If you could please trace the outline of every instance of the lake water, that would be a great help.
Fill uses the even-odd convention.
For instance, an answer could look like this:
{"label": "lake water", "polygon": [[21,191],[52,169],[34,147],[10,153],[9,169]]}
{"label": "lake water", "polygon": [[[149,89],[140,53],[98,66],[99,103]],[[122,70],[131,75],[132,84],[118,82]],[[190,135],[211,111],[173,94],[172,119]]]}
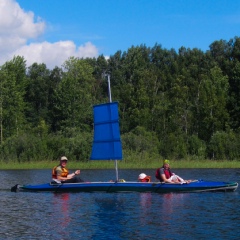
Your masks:
{"label": "lake water", "polygon": [[[170,239],[174,240],[189,239],[239,239],[240,233],[240,192],[239,188],[234,192],[221,192],[170,194],[143,193],[50,193],[10,192],[10,188],[17,183],[26,184],[44,183],[50,180],[51,170],[1,170],[0,175],[0,201],[1,205],[0,224],[0,239],[52,239],[56,240],[79,239],[105,239],[148,239]],[[218,181],[236,181],[240,183],[240,169],[194,169],[188,170],[174,169],[175,173],[186,179],[198,179]],[[115,178],[115,170],[82,170],[81,177],[87,181],[107,181]],[[140,173],[144,172],[154,178],[155,170],[119,170],[119,178],[131,181],[135,181]]]}

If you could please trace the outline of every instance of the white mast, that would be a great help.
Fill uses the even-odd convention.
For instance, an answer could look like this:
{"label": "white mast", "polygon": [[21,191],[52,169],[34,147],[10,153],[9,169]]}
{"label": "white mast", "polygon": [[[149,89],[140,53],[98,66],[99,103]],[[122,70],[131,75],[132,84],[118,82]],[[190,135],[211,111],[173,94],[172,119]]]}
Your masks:
{"label": "white mast", "polygon": [[[111,91],[110,76],[110,74],[103,74],[108,77],[108,88],[109,102],[111,103],[112,102]],[[118,181],[118,164],[116,159],[115,161],[115,165],[116,177],[116,181]]]}

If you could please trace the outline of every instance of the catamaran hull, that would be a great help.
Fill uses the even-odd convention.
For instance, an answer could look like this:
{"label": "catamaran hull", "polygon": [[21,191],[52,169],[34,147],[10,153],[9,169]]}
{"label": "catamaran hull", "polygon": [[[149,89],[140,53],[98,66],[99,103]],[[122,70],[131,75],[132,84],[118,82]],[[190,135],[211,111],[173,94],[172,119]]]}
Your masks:
{"label": "catamaran hull", "polygon": [[221,191],[235,191],[238,186],[238,182],[222,182],[200,181],[196,181],[188,184],[176,184],[153,182],[149,183],[129,182],[94,182],[74,183],[56,184],[48,183],[36,185],[22,185],[24,186],[17,185],[12,187],[11,191],[21,191],[44,192],[109,192],[143,192],[166,193],[176,192],[174,193],[194,192]]}

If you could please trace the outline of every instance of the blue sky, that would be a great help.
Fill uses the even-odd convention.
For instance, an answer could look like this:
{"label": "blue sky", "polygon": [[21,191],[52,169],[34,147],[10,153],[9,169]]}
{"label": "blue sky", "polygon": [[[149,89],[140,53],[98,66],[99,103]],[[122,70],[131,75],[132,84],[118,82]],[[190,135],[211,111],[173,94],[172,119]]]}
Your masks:
{"label": "blue sky", "polygon": [[[32,20],[33,22],[32,31],[26,36],[21,32],[25,37],[24,45],[19,45],[19,49],[15,49],[15,53],[24,53],[29,54],[35,51],[37,56],[43,61],[46,59],[45,53],[39,53],[40,50],[47,46],[47,53],[51,52],[51,48],[54,49],[51,59],[52,63],[46,63],[52,66],[54,65],[54,55],[56,55],[56,64],[60,64],[57,60],[57,47],[61,45],[59,51],[64,52],[64,58],[68,57],[66,52],[70,49],[69,54],[79,57],[92,57],[101,54],[108,56],[112,55],[119,50],[125,51],[132,46],[143,44],[149,47],[153,47],[156,43],[167,49],[173,48],[177,50],[182,46],[189,48],[198,48],[204,51],[208,50],[210,45],[213,41],[222,39],[228,41],[236,36],[240,36],[240,0],[0,0],[19,4],[21,11],[29,16],[31,11],[34,16]],[[26,56],[29,62],[36,61],[33,57]],[[28,49],[31,44],[31,51]],[[41,43],[46,44],[41,47]]]}

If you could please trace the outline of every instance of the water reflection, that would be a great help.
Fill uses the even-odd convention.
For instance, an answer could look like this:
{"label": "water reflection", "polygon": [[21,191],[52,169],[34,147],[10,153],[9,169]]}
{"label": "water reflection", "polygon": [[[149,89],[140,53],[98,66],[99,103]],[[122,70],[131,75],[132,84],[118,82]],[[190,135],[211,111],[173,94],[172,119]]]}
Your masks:
{"label": "water reflection", "polygon": [[126,219],[125,200],[118,194],[111,194],[107,195],[101,195],[100,199],[99,197],[95,198],[95,203],[97,207],[97,208],[94,213],[95,226],[95,230],[92,236],[92,238],[97,239],[102,236],[108,232],[108,237],[117,239],[116,238],[116,236],[120,236],[123,230],[127,220]]}
{"label": "water reflection", "polygon": [[187,198],[188,198],[188,194],[186,193],[167,193],[162,195],[162,200],[163,210],[166,210],[167,208],[168,213],[172,213],[177,209],[183,205],[183,201]]}
{"label": "water reflection", "polygon": [[[240,196],[239,187],[235,193],[172,193],[166,194],[144,193],[36,193],[23,192],[15,193],[10,192],[10,187],[17,183],[44,183],[49,177],[49,170],[34,170],[32,171],[0,171],[0,181],[1,191],[0,200],[2,207],[0,219],[1,229],[1,238],[6,239],[52,239],[56,240],[79,239],[112,239],[116,240],[135,239],[159,239],[208,239],[209,237],[217,239],[237,239],[240,233],[239,227],[240,223],[240,210],[239,206]],[[234,180],[239,181],[234,170],[203,170],[179,171],[179,175],[185,175],[193,178],[212,179],[214,174],[214,180]],[[101,179],[104,174],[109,179],[109,172],[102,174],[103,171],[85,170],[83,179]],[[123,179],[130,179],[138,174],[140,170],[122,170]]]}
{"label": "water reflection", "polygon": [[140,204],[143,209],[144,210],[150,207],[151,207],[152,195],[151,193],[140,193]]}
{"label": "water reflection", "polygon": [[70,200],[70,194],[68,193],[54,193],[53,198],[52,197],[53,201],[52,207],[53,207],[52,221],[51,221],[56,230],[57,234],[64,238],[61,239],[69,239],[69,232],[67,231],[66,230],[69,225],[71,221],[69,210]]}
{"label": "water reflection", "polygon": [[159,228],[159,230],[164,231],[164,229],[170,229],[174,225],[181,223],[184,219],[185,222],[188,218],[186,209],[187,209],[188,202],[190,198],[189,194],[181,193],[154,194],[148,193],[140,193],[139,204],[141,208],[139,212],[139,226],[143,227],[147,225],[149,229],[153,229]]}
{"label": "water reflection", "polygon": [[150,193],[140,193],[140,197],[139,199],[141,210],[140,208],[139,217],[139,224],[142,226],[148,225],[149,221],[151,218],[151,209],[150,211],[152,204],[152,194]]}

